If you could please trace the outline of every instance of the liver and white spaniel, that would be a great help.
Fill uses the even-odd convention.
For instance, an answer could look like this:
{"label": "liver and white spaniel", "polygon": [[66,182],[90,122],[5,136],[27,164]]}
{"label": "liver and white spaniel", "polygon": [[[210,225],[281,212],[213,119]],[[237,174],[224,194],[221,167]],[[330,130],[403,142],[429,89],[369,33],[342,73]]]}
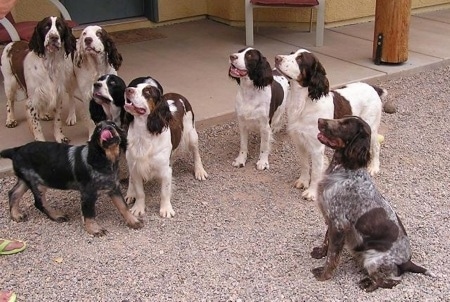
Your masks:
{"label": "liver and white spaniel", "polygon": [[248,153],[248,132],[254,130],[259,131],[261,139],[259,159],[256,165],[258,170],[269,169],[269,155],[272,138],[272,133],[278,131],[282,126],[282,117],[285,111],[285,107],[289,84],[288,80],[278,72],[272,69],[269,63],[259,50],[251,48],[246,48],[230,55],[229,76],[239,84],[235,107],[236,112],[239,124],[240,136],[240,149],[238,157],[233,161],[233,166],[238,167],[244,167],[246,162]]}
{"label": "liver and white spaniel", "polygon": [[318,119],[318,125],[319,133],[316,138],[323,144],[335,150],[332,161],[319,185],[318,205],[327,225],[327,230],[323,244],[313,249],[311,256],[317,259],[327,257],[325,265],[311,270],[318,281],[323,281],[331,278],[339,263],[339,259],[344,246],[361,262],[369,276],[359,281],[359,286],[367,292],[380,288],[391,288],[401,282],[400,275],[406,272],[422,273],[427,275],[434,276],[428,270],[415,264],[411,260],[411,251],[410,242],[402,222],[389,203],[377,189],[366,169],[370,161],[371,137],[371,128],[364,120],[355,116],[335,120],[325,119]]}
{"label": "liver and white spaniel", "polygon": [[[300,49],[289,55],[277,55],[275,59],[276,68],[290,80],[290,94],[287,102],[288,132],[299,152],[301,175],[295,183],[295,187],[307,189],[301,194],[305,199],[316,200],[317,186],[322,176],[324,168],[324,153],[325,147],[316,138],[318,131],[316,125],[318,118],[340,118],[346,115],[356,115],[364,119],[371,127],[372,135],[370,149],[372,159],[368,167],[369,172],[373,175],[379,171],[379,157],[380,145],[377,139],[378,129],[381,121],[382,105],[382,99],[387,95],[387,91],[378,87],[359,82],[350,84],[339,89],[329,91],[329,84],[325,70],[315,55],[304,49]],[[309,162],[310,158],[312,163],[311,172]]]}
{"label": "liver and white spaniel", "polygon": [[[75,79],[74,88],[77,89],[74,93],[75,97],[80,99],[83,103],[83,110],[79,114],[80,118],[89,130],[89,138],[95,126],[91,121],[89,114],[89,103],[92,97],[93,89],[93,85],[99,77],[108,74],[116,74],[122,63],[122,56],[118,51],[114,41],[107,31],[101,27],[96,25],[92,25],[86,27],[81,33],[77,43],[77,48],[74,60],[74,71]],[[69,112],[66,122],[69,125],[73,125],[77,122],[76,115],[76,110],[75,99],[73,97]]]}
{"label": "liver and white spaniel", "polygon": [[[57,142],[69,142],[68,138],[62,133],[61,115],[62,101],[65,96],[66,88],[69,83],[73,68],[72,61],[76,46],[76,40],[70,29],[60,17],[46,17],[37,24],[29,44],[23,41],[9,43],[3,51],[1,59],[1,68],[4,78],[5,93],[7,98],[7,112],[6,127],[13,127],[18,126],[14,114],[14,104],[16,100],[18,90],[23,89],[26,93],[26,116],[35,140],[44,141],[44,137],[39,119],[49,119],[54,111],[54,137]],[[50,112],[50,116],[46,115]]]}
{"label": "liver and white spaniel", "polygon": [[161,192],[160,215],[169,218],[175,215],[171,202],[172,178],[172,169],[170,163],[173,152],[186,145],[193,154],[195,179],[204,180],[208,177],[208,173],[204,170],[199,151],[198,142],[198,136],[195,126],[194,114],[191,105],[185,97],[176,93],[163,94],[161,84],[151,77],[141,77],[132,81],[125,90],[125,110],[133,116],[127,118],[130,122],[128,130],[128,147],[126,155],[130,176],[126,199],[128,203],[135,201],[131,211],[136,217],[145,213],[145,196],[143,182],[155,178],[161,182]]}

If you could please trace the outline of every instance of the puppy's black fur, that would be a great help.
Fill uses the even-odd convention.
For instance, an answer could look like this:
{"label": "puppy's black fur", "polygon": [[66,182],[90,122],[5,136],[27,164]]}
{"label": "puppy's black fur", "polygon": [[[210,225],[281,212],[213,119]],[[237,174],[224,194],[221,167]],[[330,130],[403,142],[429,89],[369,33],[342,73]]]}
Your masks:
{"label": "puppy's black fur", "polygon": [[27,217],[19,211],[19,200],[27,190],[31,190],[35,200],[35,207],[44,213],[51,219],[58,222],[67,221],[67,216],[48,206],[45,194],[47,188],[51,188],[63,190],[78,190],[81,194],[81,208],[85,226],[87,232],[95,236],[101,236],[106,234],[106,230],[100,227],[95,220],[96,213],[95,206],[100,189],[105,190],[125,220],[128,226],[136,229],[142,227],[142,222],[132,215],[127,208],[119,186],[118,173],[118,162],[120,154],[126,151],[127,143],[125,132],[113,122],[108,121],[98,123],[88,145],[74,146],[53,142],[32,142],[25,145],[0,151],[0,157],[12,159],[14,171],[17,177],[17,183],[9,192],[10,217],[16,221],[23,221]]}
{"label": "puppy's black fur", "polygon": [[124,94],[126,85],[122,78],[113,74],[107,74],[100,77],[93,85],[93,97],[90,102],[89,109],[91,118],[96,124],[101,121],[108,120],[114,121],[120,128],[124,126],[125,111],[124,108],[125,101]]}
{"label": "puppy's black fur", "polygon": [[376,188],[366,168],[370,159],[371,128],[363,119],[353,116],[335,120],[323,119],[318,120],[319,133],[318,138],[321,143],[335,150],[332,161],[325,174],[318,188],[318,204],[327,225],[327,230],[323,244],[313,249],[311,256],[317,259],[327,256],[326,265],[311,270],[318,281],[323,281],[331,278],[334,271],[338,266],[340,255],[344,246],[359,260],[369,276],[359,281],[359,286],[367,292],[380,288],[391,288],[400,283],[400,275],[406,272],[422,273],[433,276],[428,270],[411,262],[411,251],[410,242],[402,222],[388,202]]}

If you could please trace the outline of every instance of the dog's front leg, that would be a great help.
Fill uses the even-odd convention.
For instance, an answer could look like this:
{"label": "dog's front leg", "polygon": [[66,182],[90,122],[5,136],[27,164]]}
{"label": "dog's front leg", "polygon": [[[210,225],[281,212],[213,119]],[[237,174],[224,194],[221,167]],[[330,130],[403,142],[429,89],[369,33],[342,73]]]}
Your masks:
{"label": "dog's front leg", "polygon": [[109,193],[109,195],[113,203],[119,211],[121,215],[122,215],[126,222],[127,226],[134,229],[138,229],[143,227],[143,222],[133,215],[128,210],[127,206],[124,199],[119,187],[117,187]]}
{"label": "dog's front leg", "polygon": [[339,262],[341,253],[343,249],[345,241],[345,230],[339,229],[335,226],[330,226],[328,230],[328,242],[329,240],[326,263],[324,267],[318,267],[313,269],[312,272],[317,280],[324,281],[330,279]]}
{"label": "dog's front leg", "polygon": [[145,200],[144,183],[142,178],[136,170],[136,168],[133,168],[132,165],[129,165],[130,176],[129,177],[129,184],[127,192],[126,199],[127,204],[131,204],[134,199],[134,204],[130,210],[131,213],[136,216],[141,216],[145,214]]}
{"label": "dog's front leg", "polygon": [[54,136],[56,141],[62,143],[68,143],[70,140],[63,134],[62,129],[61,113],[62,111],[62,101],[61,96],[56,98],[56,105],[54,110],[55,114],[54,119]]}
{"label": "dog's front leg", "polygon": [[169,166],[165,171],[161,173],[161,191],[160,212],[160,216],[164,217],[165,218],[170,218],[174,216],[175,212],[172,207],[171,203],[172,183],[172,168]]}
{"label": "dog's front leg", "polygon": [[235,167],[244,167],[247,159],[248,151],[248,129],[244,126],[244,122],[240,121],[239,123],[240,137],[240,149],[239,154],[233,162],[232,165]]}
{"label": "dog's front leg", "polygon": [[321,179],[322,179],[324,162],[324,147],[322,146],[318,149],[314,150],[311,156],[311,179],[310,183],[309,188],[302,193],[302,197],[308,200],[312,201],[316,200],[317,194],[318,185]]}
{"label": "dog's front leg", "polygon": [[269,163],[268,158],[270,151],[270,145],[272,137],[272,132],[270,127],[269,124],[264,125],[266,126],[261,127],[260,132],[261,141],[260,146],[260,150],[259,159],[257,163],[257,168],[258,170],[262,170],[269,169]]}
{"label": "dog's front leg", "polygon": [[90,234],[96,237],[103,236],[107,234],[107,230],[101,227],[95,220],[96,214],[95,204],[97,199],[97,192],[86,188],[81,190],[81,207],[84,224],[86,231]]}
{"label": "dog's front leg", "polygon": [[29,99],[27,99],[26,104],[26,115],[30,129],[36,141],[45,141],[45,139],[43,133],[42,128],[39,121],[39,114],[37,108],[33,105],[33,100]]}

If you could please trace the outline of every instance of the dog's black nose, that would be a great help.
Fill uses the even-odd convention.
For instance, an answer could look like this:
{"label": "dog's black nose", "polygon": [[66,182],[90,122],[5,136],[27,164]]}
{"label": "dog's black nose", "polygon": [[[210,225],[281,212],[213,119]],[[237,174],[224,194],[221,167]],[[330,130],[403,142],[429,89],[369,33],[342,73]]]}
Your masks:
{"label": "dog's black nose", "polygon": [[85,44],[90,45],[93,41],[94,40],[90,37],[86,37],[84,40]]}
{"label": "dog's black nose", "polygon": [[94,88],[99,88],[103,85],[101,83],[97,82],[95,83],[94,84]]}

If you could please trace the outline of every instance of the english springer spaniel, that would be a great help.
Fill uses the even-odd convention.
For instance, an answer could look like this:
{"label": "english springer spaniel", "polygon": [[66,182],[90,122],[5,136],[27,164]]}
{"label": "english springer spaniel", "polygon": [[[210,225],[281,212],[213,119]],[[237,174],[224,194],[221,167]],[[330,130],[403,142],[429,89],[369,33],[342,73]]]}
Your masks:
{"label": "english springer spaniel", "polygon": [[259,50],[251,48],[246,48],[230,55],[229,60],[230,64],[229,71],[229,76],[237,82],[239,86],[236,98],[235,109],[239,125],[240,135],[240,149],[239,154],[232,164],[236,167],[244,167],[246,162],[248,153],[248,137],[249,131],[254,130],[259,131],[261,140],[259,159],[256,165],[258,170],[269,169],[269,155],[273,132],[278,131],[282,126],[282,117],[285,111],[285,107],[289,84],[288,80],[275,70],[272,69],[269,63]]}
{"label": "english springer spaniel", "polygon": [[14,104],[16,100],[18,90],[23,89],[27,95],[26,102],[26,114],[29,125],[35,140],[44,141],[44,137],[39,119],[51,119],[52,116],[46,114],[54,111],[54,137],[57,142],[66,142],[70,140],[62,133],[61,115],[62,101],[66,96],[66,89],[70,82],[72,71],[72,61],[76,46],[76,40],[69,26],[59,17],[46,17],[37,24],[29,44],[23,41],[11,42],[4,48],[1,59],[1,68],[4,78],[5,93],[7,98],[7,112],[6,127],[16,127],[18,123],[14,114]]}
{"label": "english springer spaniel", "polygon": [[367,171],[367,167],[370,160],[371,128],[362,118],[352,116],[336,120],[324,119],[318,119],[318,125],[319,133],[317,137],[320,142],[334,150],[332,161],[319,185],[318,200],[318,205],[327,225],[327,230],[323,245],[313,249],[311,257],[318,259],[328,256],[324,266],[311,270],[318,281],[330,279],[339,262],[339,258],[344,246],[360,261],[369,275],[359,282],[359,286],[369,293],[380,287],[385,288],[391,288],[400,282],[400,275],[405,272],[421,273],[432,276],[428,270],[415,264],[411,260],[411,251],[409,239],[400,219],[388,202],[377,189],[371,177]]}
{"label": "english springer spaniel", "polygon": [[17,182],[9,193],[10,216],[15,221],[23,221],[27,218],[20,210],[19,203],[21,198],[28,189],[33,193],[36,208],[45,214],[53,221],[63,222],[68,220],[67,216],[57,210],[50,207],[46,197],[47,188],[67,190],[79,190],[81,194],[81,208],[84,224],[87,232],[95,236],[102,236],[106,234],[106,230],[99,226],[95,219],[96,215],[95,205],[100,191],[106,191],[110,198],[125,220],[128,226],[135,229],[143,227],[143,223],[129,212],[123,196],[120,189],[118,175],[118,162],[120,154],[126,151],[127,143],[125,132],[112,122],[104,121],[97,125],[88,145],[74,146],[52,142],[32,142],[25,145],[0,151],[0,157],[12,159],[14,171],[17,177]]}
{"label": "english springer spaniel", "polygon": [[93,85],[93,97],[90,102],[89,109],[91,118],[95,124],[101,121],[108,120],[113,121],[120,127],[124,126],[125,111],[124,107],[125,101],[125,96],[124,96],[126,85],[123,79],[116,75],[112,74],[107,74],[100,77]]}
{"label": "english springer spaniel", "polygon": [[[89,138],[92,133],[94,125],[89,117],[89,112],[90,100],[92,99],[93,85],[99,77],[108,74],[112,74],[117,75],[117,71],[120,67],[123,61],[122,56],[118,51],[115,42],[105,29],[97,25],[92,25],[86,27],[81,33],[77,43],[77,48],[74,60],[74,80],[73,87],[78,90],[73,94],[83,102],[82,111],[78,113],[81,119],[89,131]],[[73,125],[77,122],[76,113],[75,97],[70,105],[69,113],[66,121],[67,125]]]}
{"label": "english springer spaniel", "polygon": [[[377,139],[377,135],[382,113],[382,99],[387,95],[387,91],[378,87],[359,82],[350,84],[342,88],[330,91],[328,81],[325,70],[315,55],[304,49],[300,49],[289,55],[277,55],[275,59],[276,68],[290,80],[290,95],[287,102],[288,132],[299,153],[301,175],[295,183],[295,187],[305,189],[301,196],[309,200],[316,200],[317,186],[322,176],[326,160],[324,154],[325,147],[316,138],[318,131],[316,125],[318,118],[340,118],[346,115],[357,115],[364,119],[370,126],[372,131],[371,148],[372,160],[368,167],[369,172],[373,175],[379,171],[379,157],[380,145]],[[309,162],[310,158],[312,163],[311,172]]]}
{"label": "english springer spaniel", "polygon": [[182,147],[187,146],[194,156],[194,169],[195,179],[204,180],[208,177],[208,173],[204,170],[199,151],[198,136],[195,126],[194,114],[191,105],[185,97],[176,93],[169,93],[163,94],[161,84],[151,77],[141,77],[131,81],[125,92],[125,109],[131,116],[128,131],[128,147],[126,155],[130,176],[126,199],[128,203],[136,202],[130,210],[134,215],[139,216],[145,214],[145,198],[143,182],[155,178],[161,181],[161,192],[160,215],[169,218],[175,215],[171,202],[172,178],[172,168],[170,164],[172,153]]}

